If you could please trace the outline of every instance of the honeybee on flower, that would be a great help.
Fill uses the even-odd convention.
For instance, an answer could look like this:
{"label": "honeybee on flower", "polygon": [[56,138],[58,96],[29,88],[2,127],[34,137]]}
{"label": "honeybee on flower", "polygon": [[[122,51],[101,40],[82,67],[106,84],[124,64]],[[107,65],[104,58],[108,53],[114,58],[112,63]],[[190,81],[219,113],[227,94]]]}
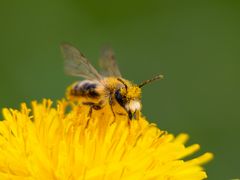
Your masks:
{"label": "honeybee on flower", "polygon": [[151,79],[145,81],[138,85],[131,82],[127,80],[122,77],[116,62],[115,57],[113,51],[109,48],[105,48],[101,53],[100,61],[100,65],[103,71],[100,73],[95,69],[84,55],[76,48],[68,43],[61,44],[61,50],[63,54],[64,58],[64,66],[65,72],[69,75],[84,78],[84,80],[76,82],[69,86],[67,93],[67,97],[71,100],[76,100],[82,104],[90,107],[89,116],[91,116],[92,110],[98,110],[102,109],[105,105],[109,104],[111,108],[113,114],[115,117],[114,105],[119,104],[124,110],[130,119],[138,119],[142,107],[141,98],[141,88],[145,85],[156,80],[162,79],[164,75],[158,75]]}

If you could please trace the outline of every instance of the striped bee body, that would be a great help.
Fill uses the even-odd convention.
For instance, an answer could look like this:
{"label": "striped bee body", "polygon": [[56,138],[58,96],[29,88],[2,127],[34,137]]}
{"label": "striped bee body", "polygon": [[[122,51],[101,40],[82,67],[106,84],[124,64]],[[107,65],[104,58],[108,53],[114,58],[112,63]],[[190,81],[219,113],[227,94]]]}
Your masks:
{"label": "striped bee body", "polygon": [[74,84],[71,89],[70,94],[72,96],[81,97],[92,98],[96,99],[94,98],[99,98],[100,94],[97,92],[97,88],[102,85],[99,84],[99,83],[86,80],[85,81],[81,81]]}
{"label": "striped bee body", "polygon": [[81,104],[88,105],[92,107],[97,110],[102,108],[106,103],[105,87],[100,83],[96,81],[84,80],[83,81],[79,81],[70,86],[67,95],[69,99],[74,100],[81,103]]}

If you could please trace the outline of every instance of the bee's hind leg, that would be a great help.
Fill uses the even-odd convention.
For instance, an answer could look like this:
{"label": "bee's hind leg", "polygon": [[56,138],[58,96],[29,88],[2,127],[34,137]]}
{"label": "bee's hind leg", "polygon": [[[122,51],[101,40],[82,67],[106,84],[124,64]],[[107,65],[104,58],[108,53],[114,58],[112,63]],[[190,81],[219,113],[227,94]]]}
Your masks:
{"label": "bee's hind leg", "polygon": [[91,118],[93,109],[93,106],[92,105],[88,106],[90,107],[88,114],[88,118]]}
{"label": "bee's hind leg", "polygon": [[92,116],[93,109],[94,110],[98,110],[102,108],[101,103],[95,104],[97,103],[89,102],[84,102],[83,105],[85,105],[89,106],[90,110],[89,108],[87,123],[86,121],[86,129],[88,127],[89,121]]}
{"label": "bee's hind leg", "polygon": [[93,109],[94,110],[98,110],[102,109],[103,104],[101,100],[99,103],[87,102],[83,102],[83,105],[86,105],[90,107],[89,114],[88,112],[88,117],[91,117]]}

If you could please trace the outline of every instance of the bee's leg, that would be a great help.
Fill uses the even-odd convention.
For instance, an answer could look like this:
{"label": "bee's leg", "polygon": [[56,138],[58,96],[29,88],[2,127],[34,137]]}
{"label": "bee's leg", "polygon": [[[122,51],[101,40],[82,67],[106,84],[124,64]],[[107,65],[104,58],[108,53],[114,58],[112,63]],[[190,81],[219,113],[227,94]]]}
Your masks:
{"label": "bee's leg", "polygon": [[88,117],[91,117],[93,109],[95,110],[99,110],[102,109],[103,103],[101,100],[99,103],[87,102],[83,102],[83,105],[87,105],[90,106],[90,111],[89,109]]}
{"label": "bee's leg", "polygon": [[124,113],[116,113],[121,116],[126,116],[126,114]]}
{"label": "bee's leg", "polygon": [[91,118],[93,109],[93,105],[92,107],[91,105],[88,113],[88,117]]}
{"label": "bee's leg", "polygon": [[93,107],[94,103],[90,102],[83,102],[83,105],[86,105],[90,107],[88,114],[88,117],[91,117],[93,109]]}
{"label": "bee's leg", "polygon": [[111,95],[109,98],[109,104],[114,117],[114,122],[116,117],[114,110],[113,109],[113,101]]}
{"label": "bee's leg", "polygon": [[88,118],[86,123],[85,128],[87,128],[89,124],[90,119],[92,116],[93,109],[97,110],[102,108],[96,104],[92,102],[84,102],[83,105],[86,105],[90,107],[88,114]]}

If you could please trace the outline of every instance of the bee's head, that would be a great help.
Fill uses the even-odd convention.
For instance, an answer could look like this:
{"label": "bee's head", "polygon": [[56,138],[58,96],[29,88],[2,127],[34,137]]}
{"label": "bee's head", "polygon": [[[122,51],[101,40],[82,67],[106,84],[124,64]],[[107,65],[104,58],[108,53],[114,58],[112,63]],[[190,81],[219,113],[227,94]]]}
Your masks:
{"label": "bee's head", "polygon": [[161,79],[164,77],[161,75],[159,75],[149,80],[145,81],[139,85],[132,84],[132,83],[126,80],[119,78],[118,79],[122,84],[124,86],[122,86],[115,91],[115,97],[117,101],[127,112],[130,119],[134,118],[137,119],[138,119],[139,113],[141,109],[142,105],[141,104],[141,88],[147,84],[159,79]]}
{"label": "bee's head", "polygon": [[141,110],[141,88],[137,85],[135,85],[126,80],[121,79],[117,79],[125,86],[122,86],[115,91],[115,97],[117,101],[127,112],[130,119],[131,119],[133,118],[138,119],[138,115],[140,110]]}

